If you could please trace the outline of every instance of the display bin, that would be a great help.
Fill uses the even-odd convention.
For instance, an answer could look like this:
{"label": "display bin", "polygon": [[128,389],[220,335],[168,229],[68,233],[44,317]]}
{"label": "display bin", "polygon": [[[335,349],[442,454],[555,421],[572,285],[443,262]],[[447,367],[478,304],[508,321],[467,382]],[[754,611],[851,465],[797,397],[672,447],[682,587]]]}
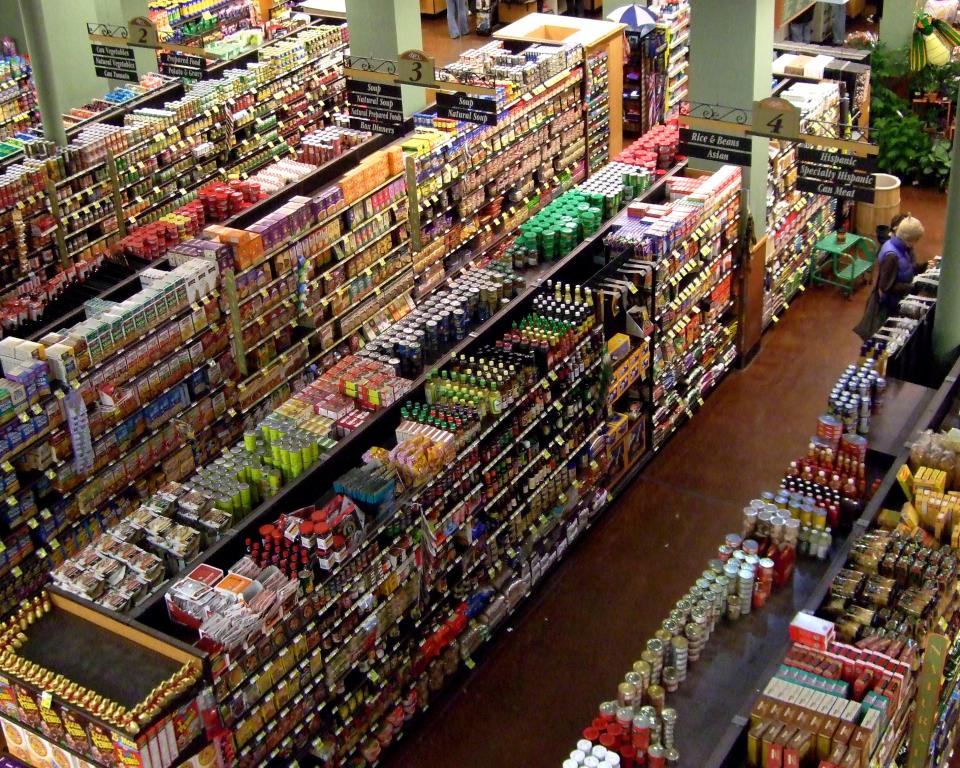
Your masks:
{"label": "display bin", "polygon": [[[37,598],[19,619],[22,643],[3,649],[23,662],[25,666],[5,670],[0,682],[0,721],[9,753],[32,766],[50,765],[106,766],[119,765],[140,766],[151,765],[151,753],[159,755],[160,742],[170,765],[201,749],[205,738],[199,696],[203,653],[129,620],[119,620],[92,604],[52,588],[42,598]],[[122,726],[107,713],[79,702],[67,687],[78,687],[130,711],[160,696],[167,696],[162,711],[146,708],[137,728]],[[193,670],[193,683],[176,683],[185,668]],[[36,667],[44,671],[41,682],[36,681]]]}

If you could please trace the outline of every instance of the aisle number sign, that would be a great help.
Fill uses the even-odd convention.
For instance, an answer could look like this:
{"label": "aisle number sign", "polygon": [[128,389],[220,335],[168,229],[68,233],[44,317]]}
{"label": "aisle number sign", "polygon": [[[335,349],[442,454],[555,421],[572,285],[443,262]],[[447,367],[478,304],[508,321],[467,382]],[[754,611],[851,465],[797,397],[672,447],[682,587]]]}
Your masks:
{"label": "aisle number sign", "polygon": [[138,47],[150,48],[155,49],[160,47],[158,34],[156,26],[149,18],[143,17],[135,17],[128,23],[128,45]]}
{"label": "aisle number sign", "polygon": [[221,54],[205,50],[203,47],[182,45],[160,40],[156,25],[148,17],[133,17],[126,26],[102,23],[86,23],[87,35],[91,43],[101,43],[109,46],[145,48],[155,50],[177,51],[196,56],[215,59],[222,58]]}
{"label": "aisle number sign", "polygon": [[[399,54],[397,61],[345,56],[344,75],[353,98],[349,99],[351,110],[351,124],[356,128],[384,133],[399,133],[403,117],[398,104],[377,103],[374,107],[370,97],[385,97],[392,100],[400,96],[392,92],[385,94],[375,88],[376,83],[391,89],[404,85],[433,89],[443,92],[451,92],[438,99],[438,112],[440,116],[487,124],[496,124],[495,107],[496,89],[491,87],[437,80],[436,61],[422,50],[409,50]],[[470,97],[487,97],[494,106],[492,111],[478,99],[474,101]]]}
{"label": "aisle number sign", "polygon": [[[802,143],[806,145],[837,149],[860,157],[864,157],[878,154],[879,150],[877,146],[866,141],[843,139],[804,133],[801,126],[801,115],[799,109],[788,101],[778,97],[771,97],[754,102],[750,123],[701,117],[694,115],[681,115],[680,124],[685,127],[734,135],[764,137]],[[731,107],[730,112],[742,111]]]}
{"label": "aisle number sign", "polygon": [[398,82],[414,86],[431,87],[436,83],[436,73],[435,60],[422,51],[416,50],[409,50],[399,55],[396,70],[396,78]]}
{"label": "aisle number sign", "polygon": [[787,100],[779,97],[770,97],[753,103],[752,128],[748,133],[757,136],[802,141],[800,122],[801,113],[797,107]]}

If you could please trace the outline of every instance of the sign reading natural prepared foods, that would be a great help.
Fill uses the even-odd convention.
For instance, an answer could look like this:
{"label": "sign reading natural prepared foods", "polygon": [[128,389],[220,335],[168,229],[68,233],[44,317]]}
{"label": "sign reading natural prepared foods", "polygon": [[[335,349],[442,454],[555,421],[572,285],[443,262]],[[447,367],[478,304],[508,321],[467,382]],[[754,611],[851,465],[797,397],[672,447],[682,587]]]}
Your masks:
{"label": "sign reading natural prepared foods", "polygon": [[374,82],[363,81],[347,78],[347,85],[351,128],[389,135],[396,135],[402,132],[404,119],[400,86]]}
{"label": "sign reading natural prepared foods", "polygon": [[700,159],[714,161],[724,164],[732,164],[746,167],[751,165],[751,138],[715,133],[693,128],[681,127],[679,151],[683,155]]}

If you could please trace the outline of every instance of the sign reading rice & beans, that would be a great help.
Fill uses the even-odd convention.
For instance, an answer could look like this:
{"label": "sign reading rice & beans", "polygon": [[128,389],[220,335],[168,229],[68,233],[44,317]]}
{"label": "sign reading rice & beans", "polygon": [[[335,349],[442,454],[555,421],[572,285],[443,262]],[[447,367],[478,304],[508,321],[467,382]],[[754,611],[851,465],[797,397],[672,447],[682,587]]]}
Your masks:
{"label": "sign reading rice & beans", "polygon": [[743,136],[734,136],[693,128],[681,127],[679,151],[685,156],[704,160],[713,161],[724,164],[732,164],[747,167],[751,165],[751,138]]}

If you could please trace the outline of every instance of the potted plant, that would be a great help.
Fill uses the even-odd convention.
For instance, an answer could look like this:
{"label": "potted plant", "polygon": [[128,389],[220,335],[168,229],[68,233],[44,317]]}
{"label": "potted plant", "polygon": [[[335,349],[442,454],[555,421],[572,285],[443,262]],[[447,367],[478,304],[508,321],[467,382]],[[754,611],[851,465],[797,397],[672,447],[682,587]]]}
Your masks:
{"label": "potted plant", "polygon": [[941,85],[941,77],[937,67],[928,65],[913,74],[912,83],[912,89],[915,94],[924,96],[929,101],[935,101],[938,99]]}
{"label": "potted plant", "polygon": [[960,85],[960,62],[953,61],[939,68],[939,92],[941,97],[954,102],[956,101],[958,90],[958,85]]}

